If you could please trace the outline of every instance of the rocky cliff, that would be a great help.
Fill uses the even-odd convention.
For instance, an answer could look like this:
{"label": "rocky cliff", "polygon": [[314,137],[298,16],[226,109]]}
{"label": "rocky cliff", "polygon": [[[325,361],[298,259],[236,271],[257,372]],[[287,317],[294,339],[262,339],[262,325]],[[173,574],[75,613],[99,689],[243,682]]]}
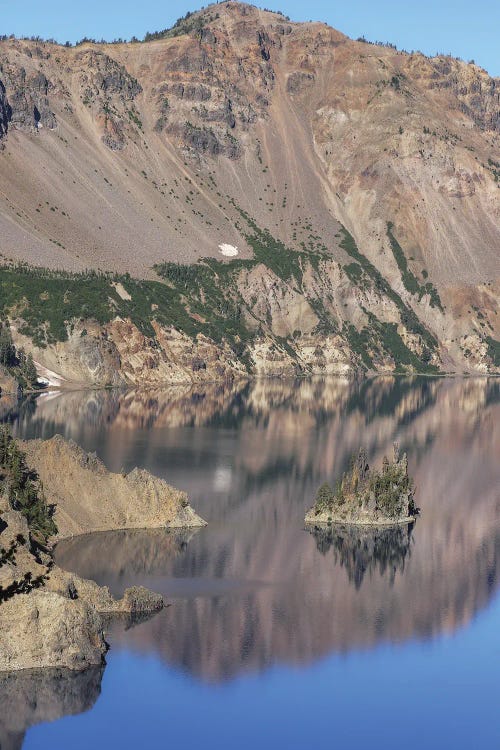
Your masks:
{"label": "rocky cliff", "polygon": [[54,519],[58,529],[57,539],[88,533],[113,529],[170,527],[175,528],[201,527],[206,524],[191,508],[185,493],[175,489],[146,471],[137,468],[128,473],[116,474],[109,472],[95,454],[88,454],[72,441],[66,441],[59,435],[49,440],[26,441],[22,445],[29,466],[36,471],[44,487],[51,504],[55,505]]}
{"label": "rocky cliff", "polygon": [[107,649],[104,637],[105,621],[103,615],[125,615],[131,618],[140,617],[160,610],[163,606],[163,597],[140,587],[128,588],[121,600],[114,600],[108,589],[69,573],[54,565],[51,554],[41,552],[34,542],[26,521],[19,512],[2,507],[0,518],[0,547],[2,551],[0,570],[0,622],[2,637],[2,647],[0,651],[0,672],[44,668],[64,668],[78,671],[102,663]]}
{"label": "rocky cliff", "polygon": [[[5,296],[1,310],[34,345],[39,363],[73,383],[199,381],[250,374],[343,373],[366,368],[385,372],[396,368],[488,372],[500,368],[499,328],[500,164],[499,82],[477,66],[444,56],[432,58],[353,40],[321,23],[294,24],[282,15],[227,1],[192,15],[143,44],[84,44],[71,48],[40,42],[10,39],[0,42],[0,175],[9,188],[0,205],[3,257],[74,272],[90,268],[133,275],[109,281],[95,305],[88,277],[60,278],[60,289],[46,279],[33,287],[4,276],[4,285],[16,292]],[[183,274],[168,265],[189,264]],[[71,290],[81,286],[83,301]]]}
{"label": "rocky cliff", "polygon": [[136,469],[126,475],[112,475],[96,457],[85,453],[73,443],[56,437],[47,442],[35,441],[25,444],[27,451],[21,451],[8,431],[2,430],[2,464],[0,468],[0,627],[2,635],[0,654],[0,672],[50,667],[80,670],[102,662],[107,646],[104,637],[105,617],[125,616],[130,619],[143,618],[163,608],[163,597],[139,586],[129,587],[120,600],[115,600],[108,589],[65,571],[53,563],[53,542],[61,537],[114,528],[198,527],[205,524],[189,506],[186,496],[145,471]]}

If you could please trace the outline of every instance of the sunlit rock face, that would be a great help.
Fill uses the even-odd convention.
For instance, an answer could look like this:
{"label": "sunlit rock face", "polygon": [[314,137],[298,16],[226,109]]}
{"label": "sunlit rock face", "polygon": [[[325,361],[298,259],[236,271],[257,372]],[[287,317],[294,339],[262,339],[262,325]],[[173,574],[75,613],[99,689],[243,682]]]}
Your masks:
{"label": "sunlit rock face", "polygon": [[[496,380],[410,380],[386,378],[356,384],[340,381],[258,382],[233,391],[217,387],[155,394],[105,394],[87,431],[69,419],[67,433],[89,441],[97,438],[106,463],[127,466],[136,459],[139,444],[144,465],[182,487],[210,525],[191,537],[133,532],[74,541],[58,548],[58,563],[109,585],[116,594],[138,580],[170,597],[173,606],[126,637],[139,650],[159,652],[163,658],[210,682],[227,679],[245,670],[260,670],[272,663],[308,663],[332,651],[346,651],[415,638],[433,638],[467,624],[496,592],[500,543],[500,392]],[[319,540],[303,529],[303,516],[321,482],[338,478],[361,443],[367,446],[370,463],[379,464],[396,439],[407,453],[421,515],[413,527],[376,538],[342,532]],[[30,426],[35,430],[58,429],[65,418],[65,396],[40,405]],[[95,405],[95,394],[81,394],[78,408],[84,411],[86,398]],[[73,393],[67,400],[68,418],[77,397]],[[115,648],[124,637],[116,633]]]}
{"label": "sunlit rock face", "polygon": [[[63,339],[40,348],[36,337],[25,343],[44,367],[71,383],[133,385],[222,379],[250,373],[259,375],[344,374],[360,367],[358,334],[371,332],[372,367],[381,373],[395,369],[403,344],[417,359],[448,372],[498,373],[494,341],[500,341],[499,206],[500,143],[499,82],[480,67],[441,55],[431,58],[352,40],[324,23],[292,23],[281,15],[234,2],[199,11],[161,38],[142,44],[82,44],[72,48],[34,40],[0,40],[0,180],[9,188],[0,206],[0,232],[3,256],[38,266],[76,271],[93,268],[151,280],[154,266],[167,261],[189,265],[209,257],[238,270],[230,292],[253,339],[243,358],[239,347],[229,351],[202,321],[218,311],[210,305],[201,318],[185,300],[181,303],[192,322],[180,331],[169,316],[153,347],[143,328],[129,321],[126,307],[104,326],[75,314]],[[398,346],[376,347],[381,329],[372,329],[373,315],[385,326],[397,325]],[[272,243],[258,257],[251,236],[256,227],[272,236]],[[296,267],[292,275],[272,262],[278,242],[289,248],[284,263]],[[363,257],[347,252],[340,227],[348,229]],[[436,338],[432,353],[423,343],[428,334]],[[22,318],[13,320],[18,331],[27,331]],[[21,309],[17,303],[8,312],[16,319]],[[194,341],[193,325],[202,338]]]}

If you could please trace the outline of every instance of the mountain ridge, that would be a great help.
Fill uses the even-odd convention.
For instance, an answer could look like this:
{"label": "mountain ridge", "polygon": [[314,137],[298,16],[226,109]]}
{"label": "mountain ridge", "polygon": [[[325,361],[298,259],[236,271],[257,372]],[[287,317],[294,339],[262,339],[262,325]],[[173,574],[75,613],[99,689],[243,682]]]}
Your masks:
{"label": "mountain ridge", "polygon": [[[74,273],[90,268],[165,284],[164,264],[206,265],[205,258],[217,259],[216,277],[231,276],[229,295],[237,305],[253,338],[259,326],[274,346],[311,333],[321,346],[326,335],[341,334],[353,354],[342,361],[356,368],[356,348],[371,351],[364,338],[391,337],[386,327],[395,324],[398,336],[418,360],[422,355],[422,338],[432,337],[436,343],[425,347],[427,362],[441,370],[485,372],[498,368],[500,273],[500,82],[477,66],[442,56],[431,58],[351,39],[322,23],[293,23],[283,16],[232,1],[210,6],[181,20],[163,38],[141,43],[85,44],[69,48],[36,41],[6,40],[0,42],[0,170],[4,187],[0,203],[1,254],[7,259]],[[187,289],[199,308],[192,315],[180,291],[181,302],[202,335],[207,335],[206,284],[198,279]],[[392,355],[373,369],[392,368],[398,357],[391,344]],[[405,353],[402,365],[418,368]],[[212,305],[208,317],[221,315]]]}

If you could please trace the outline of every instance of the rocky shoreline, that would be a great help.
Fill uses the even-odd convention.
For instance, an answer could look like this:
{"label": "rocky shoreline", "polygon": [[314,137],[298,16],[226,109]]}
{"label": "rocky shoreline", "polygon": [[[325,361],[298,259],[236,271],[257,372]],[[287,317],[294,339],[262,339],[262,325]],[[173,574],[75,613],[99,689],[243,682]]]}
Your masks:
{"label": "rocky shoreline", "polygon": [[54,543],[63,538],[105,529],[148,528],[191,528],[203,526],[205,522],[189,506],[186,495],[145,471],[136,469],[125,476],[110,473],[95,455],[87,454],[75,444],[57,436],[51,440],[17,443],[10,438],[12,445],[21,447],[31,482],[36,481],[39,488],[48,487],[50,504],[43,507],[50,516],[50,532],[46,539],[38,527],[30,524],[32,516],[18,504],[12,491],[15,480],[3,465],[0,472],[0,629],[2,636],[0,655],[0,673],[27,669],[64,668],[77,671],[101,664],[108,649],[105,637],[106,625],[110,617],[126,617],[132,622],[154,614],[164,607],[163,597],[140,586],[127,589],[121,599],[114,599],[108,588],[64,570],[55,564],[53,559]]}
{"label": "rocky shoreline", "polygon": [[417,518],[416,514],[399,518],[393,518],[381,516],[374,518],[367,515],[365,518],[361,512],[358,516],[354,514],[350,516],[339,514],[333,514],[326,511],[317,515],[315,514],[314,509],[310,509],[305,516],[305,522],[306,526],[310,527],[315,525],[320,526],[335,524],[370,527],[391,527],[397,525],[407,525],[415,522]]}

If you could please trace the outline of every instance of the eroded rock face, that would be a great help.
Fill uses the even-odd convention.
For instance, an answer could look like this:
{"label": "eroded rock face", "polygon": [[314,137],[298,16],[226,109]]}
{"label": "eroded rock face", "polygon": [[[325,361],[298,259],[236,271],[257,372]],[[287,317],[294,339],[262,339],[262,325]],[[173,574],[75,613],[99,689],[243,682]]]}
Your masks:
{"label": "eroded rock face", "polygon": [[143,91],[138,81],[129,74],[126,69],[106,54],[94,49],[86,49],[77,54],[75,60],[78,71],[78,82],[83,102],[91,110],[100,133],[102,142],[112,151],[122,151],[125,147],[130,133],[131,121],[135,119],[139,122],[139,117],[135,113],[134,98]]}
{"label": "eroded rock face", "polygon": [[35,132],[43,126],[54,130],[57,126],[57,121],[49,101],[49,92],[53,89],[53,85],[45,75],[40,71],[29,73],[23,68],[5,65],[0,60],[0,138],[6,134],[9,127],[30,132]]}
{"label": "eroded rock face", "polygon": [[206,524],[189,505],[186,494],[169,486],[166,482],[141,469],[135,469],[128,474],[112,474],[95,455],[88,454],[71,441],[66,441],[58,435],[47,441],[29,441],[22,444],[29,465],[37,471],[46,489],[49,502],[56,505],[55,519],[59,532],[59,538],[112,529],[173,527],[198,527]]}
{"label": "eroded rock face", "polygon": [[[256,310],[275,338],[260,339],[246,358],[259,374],[344,372],[356,348],[351,341],[347,359],[343,347],[326,340],[317,312],[318,300],[326,302],[331,319],[362,331],[369,313],[398,326],[398,333],[414,354],[428,356],[402,319],[412,312],[440,343],[431,364],[450,372],[493,372],[492,356],[483,348],[487,336],[500,341],[498,250],[500,239],[498,178],[500,173],[498,82],[478,67],[442,56],[431,58],[353,41],[322,23],[290,24],[280,15],[232,2],[205,9],[163,38],[148,44],[83,45],[73,48],[11,39],[0,43],[0,142],[9,144],[0,163],[1,178],[9,187],[9,197],[0,208],[3,254],[50,268],[119,270],[150,279],[152,265],[166,260],[191,264],[204,257],[218,257],[221,241],[238,247],[241,260],[254,257],[240,210],[292,250],[305,250],[316,259],[321,284],[308,269],[302,290],[298,279],[257,285],[253,273],[242,279],[249,321]],[[130,352],[141,336],[124,321],[101,328],[94,338],[89,332],[88,342],[74,338],[42,355],[72,382],[121,383],[195,382],[228,376],[247,367],[211,341],[216,367],[204,367],[189,348],[201,344],[165,327],[165,338],[173,338],[173,356],[142,341],[142,351]],[[409,308],[398,315],[392,294],[373,285],[340,246],[339,222],[350,231],[363,255]],[[398,265],[387,235],[387,222],[391,222],[408,266],[422,293],[404,287],[409,278]],[[294,329],[309,340],[297,342],[295,354],[275,343],[284,330],[291,348]],[[378,357],[374,369],[385,372],[395,367],[389,358]],[[443,309],[432,306],[427,284],[439,292]],[[350,281],[331,268],[351,266]],[[480,344],[469,347],[469,338],[478,336]],[[316,341],[308,338],[316,325]],[[293,319],[304,321],[290,330]]]}
{"label": "eroded rock face", "polygon": [[0,499],[0,547],[2,558],[0,569],[0,672],[45,668],[60,668],[83,671],[93,665],[102,664],[107,647],[104,637],[104,627],[111,617],[125,617],[130,623],[147,618],[164,607],[163,597],[137,585],[127,589],[121,599],[115,600],[107,587],[102,587],[93,581],[81,578],[54,565],[51,550],[42,551],[33,544],[26,519],[20,512],[10,509],[7,499],[3,495]]}
{"label": "eroded rock face", "polygon": [[5,86],[2,81],[0,84],[0,140],[7,134],[9,119],[10,121],[10,107],[7,100]]}
{"label": "eroded rock face", "polygon": [[83,601],[72,601],[49,591],[38,591],[25,595],[19,595],[0,605],[0,630],[2,634],[2,647],[0,651],[0,672],[24,669],[33,669],[50,666],[80,670],[92,665],[100,665],[106,651],[106,646],[102,630],[102,622],[96,611]]}
{"label": "eroded rock face", "polygon": [[492,78],[481,68],[473,63],[466,66],[458,60],[442,56],[438,56],[427,61],[416,71],[418,75],[426,80],[429,89],[450,91],[455,95],[460,103],[460,108],[463,113],[471,117],[481,128],[494,131],[500,131],[500,113],[498,105],[500,97],[500,83],[498,78]]}

